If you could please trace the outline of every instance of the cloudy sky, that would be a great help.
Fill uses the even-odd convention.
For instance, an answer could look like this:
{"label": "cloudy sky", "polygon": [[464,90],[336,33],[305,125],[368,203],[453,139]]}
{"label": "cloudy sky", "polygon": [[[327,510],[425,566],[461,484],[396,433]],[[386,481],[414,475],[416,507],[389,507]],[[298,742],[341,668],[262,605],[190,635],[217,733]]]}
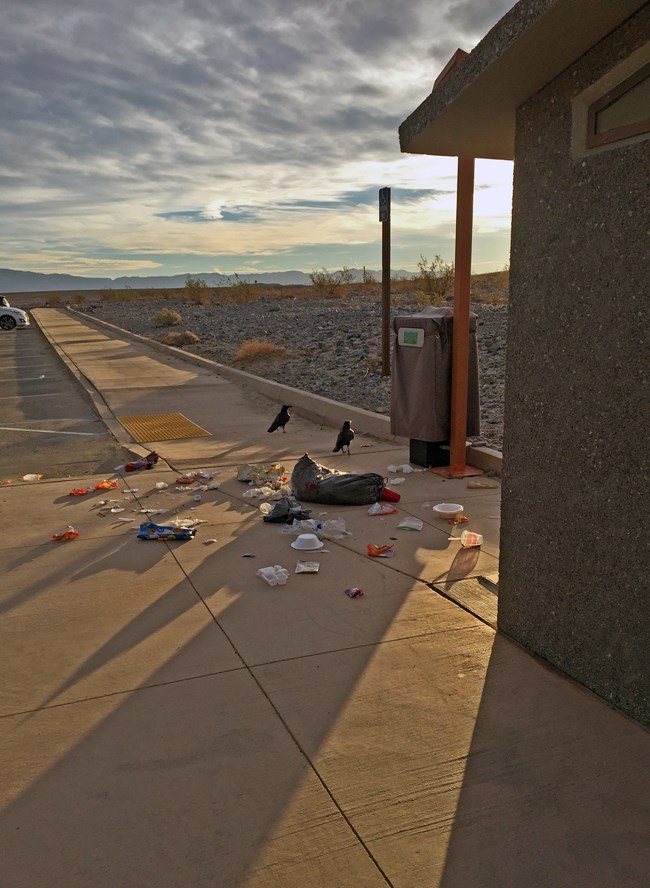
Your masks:
{"label": "cloudy sky", "polygon": [[[0,268],[108,276],[219,271],[226,273],[350,266],[380,268],[381,227],[377,219],[377,190],[392,187],[392,267],[415,269],[420,254],[453,258],[455,159],[400,154],[397,127],[429,94],[433,81],[457,46],[470,50],[513,4],[512,0],[37,0],[4,0],[0,47],[0,205]],[[509,162],[477,161],[474,271],[501,269],[508,259],[512,168]]]}

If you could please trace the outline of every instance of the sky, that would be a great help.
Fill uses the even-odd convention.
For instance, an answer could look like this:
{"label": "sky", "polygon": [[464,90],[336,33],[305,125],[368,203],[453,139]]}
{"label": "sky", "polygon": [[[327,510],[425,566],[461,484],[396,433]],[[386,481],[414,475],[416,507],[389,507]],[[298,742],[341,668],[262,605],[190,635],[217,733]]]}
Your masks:
{"label": "sky", "polygon": [[[429,95],[434,80],[458,46],[469,51],[514,4],[514,0],[64,0],[3,0],[3,24],[0,35],[0,268],[106,277],[212,272],[228,274],[343,267],[381,268],[381,226],[378,220],[378,188],[392,187],[391,267],[415,271],[420,255],[453,261],[456,159],[400,154],[398,126]],[[476,163],[473,271],[484,272],[503,268],[509,257],[512,163],[481,160]]]}

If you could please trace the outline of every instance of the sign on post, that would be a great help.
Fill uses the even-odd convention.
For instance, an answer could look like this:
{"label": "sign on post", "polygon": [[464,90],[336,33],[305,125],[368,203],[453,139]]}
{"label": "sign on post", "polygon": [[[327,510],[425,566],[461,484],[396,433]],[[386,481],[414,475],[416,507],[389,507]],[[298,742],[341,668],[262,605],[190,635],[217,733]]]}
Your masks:
{"label": "sign on post", "polygon": [[390,376],[390,236],[390,216],[391,190],[388,186],[379,190],[379,220],[382,224],[382,352],[382,376]]}
{"label": "sign on post", "polygon": [[379,190],[379,221],[382,222],[388,221],[390,217],[391,189],[388,187],[384,187]]}

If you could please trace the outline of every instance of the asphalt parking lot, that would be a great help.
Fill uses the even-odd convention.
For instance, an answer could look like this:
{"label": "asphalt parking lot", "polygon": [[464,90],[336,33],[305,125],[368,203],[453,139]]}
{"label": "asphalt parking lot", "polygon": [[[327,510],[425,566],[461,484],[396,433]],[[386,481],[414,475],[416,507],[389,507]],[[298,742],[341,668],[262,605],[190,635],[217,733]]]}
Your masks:
{"label": "asphalt parking lot", "polygon": [[124,461],[124,451],[114,440],[33,320],[29,328],[0,332],[0,479],[19,480],[26,473],[37,473],[52,478],[107,471]]}

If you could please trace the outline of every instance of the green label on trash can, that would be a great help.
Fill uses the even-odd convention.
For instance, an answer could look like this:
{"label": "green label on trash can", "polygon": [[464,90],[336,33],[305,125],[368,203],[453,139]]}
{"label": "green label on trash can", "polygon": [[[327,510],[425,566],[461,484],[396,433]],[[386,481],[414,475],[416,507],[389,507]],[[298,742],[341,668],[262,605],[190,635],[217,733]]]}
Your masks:
{"label": "green label on trash can", "polygon": [[424,342],[424,330],[421,328],[405,328],[403,327],[398,330],[398,345],[403,346],[422,347]]}

